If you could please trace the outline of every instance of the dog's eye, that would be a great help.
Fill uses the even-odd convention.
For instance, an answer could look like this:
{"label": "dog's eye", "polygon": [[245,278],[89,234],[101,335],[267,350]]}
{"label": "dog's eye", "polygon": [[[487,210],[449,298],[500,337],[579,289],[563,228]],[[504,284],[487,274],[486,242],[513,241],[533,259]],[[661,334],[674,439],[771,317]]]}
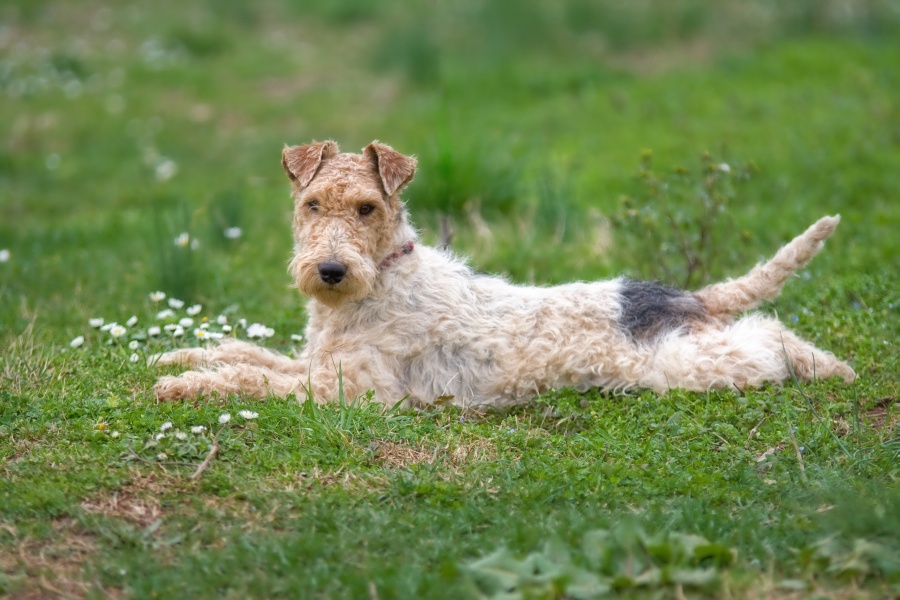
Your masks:
{"label": "dog's eye", "polygon": [[318,211],[320,204],[318,200],[312,200],[306,203],[306,205],[307,209],[311,212],[318,212]]}
{"label": "dog's eye", "polygon": [[371,214],[375,209],[374,205],[368,204],[364,204],[359,207],[358,211],[361,216],[365,216]]}

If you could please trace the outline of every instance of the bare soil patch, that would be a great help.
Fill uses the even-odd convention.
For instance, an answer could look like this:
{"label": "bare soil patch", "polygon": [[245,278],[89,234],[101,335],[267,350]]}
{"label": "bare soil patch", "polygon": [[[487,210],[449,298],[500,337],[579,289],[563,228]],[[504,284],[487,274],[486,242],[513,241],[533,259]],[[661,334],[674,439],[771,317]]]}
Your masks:
{"label": "bare soil patch", "polygon": [[164,494],[171,492],[172,486],[160,481],[156,474],[152,473],[136,473],[134,477],[119,488],[111,492],[106,492],[83,501],[81,507],[87,514],[97,514],[108,517],[118,518],[138,526],[145,527],[157,520],[162,514],[160,499]]}
{"label": "bare soil patch", "polygon": [[[75,519],[65,518],[52,521],[53,535],[43,539],[20,537],[16,529],[8,524],[4,530],[12,536],[11,542],[0,545],[0,570],[7,581],[6,597],[15,599],[62,598],[85,598],[91,590],[96,590],[98,584],[85,581],[83,566],[95,550],[94,536],[83,530]],[[103,596],[113,598],[120,596],[115,590],[102,589]]]}

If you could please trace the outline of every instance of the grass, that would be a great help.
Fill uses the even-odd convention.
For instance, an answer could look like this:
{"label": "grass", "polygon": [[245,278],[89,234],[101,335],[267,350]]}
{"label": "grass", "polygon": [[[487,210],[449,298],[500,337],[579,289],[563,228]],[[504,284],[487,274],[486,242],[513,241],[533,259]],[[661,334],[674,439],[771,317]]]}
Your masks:
{"label": "grass", "polygon": [[[673,2],[650,9],[646,3],[518,2],[431,4],[277,1],[134,4],[9,1],[0,11],[0,251],[0,369],[0,593],[14,597],[69,596],[531,597],[892,597],[900,590],[897,412],[898,260],[900,110],[896,99],[899,16],[890,2]],[[291,205],[278,161],[281,145],[332,137],[352,151],[377,138],[419,158],[421,171],[406,195],[414,220],[433,243],[443,215],[454,227],[453,247],[480,269],[539,284],[629,274],[694,285],[741,273],[824,213],[842,213],[842,224],[822,255],[769,307],[803,336],[851,361],[861,377],[852,387],[829,382],[693,394],[613,396],[558,390],[507,413],[471,414],[445,408],[416,412],[346,399],[338,405],[231,397],[160,406],[150,392],[157,373],[142,360],[152,352],[193,342],[193,327],[224,314],[235,335],[247,337],[238,319],[267,324],[275,333],[259,342],[290,353],[305,318],[286,273]],[[194,302],[204,306],[182,338],[147,335],[148,325],[176,324]],[[123,323],[133,314],[139,321],[117,340],[87,324],[93,316]],[[168,319],[147,295],[158,288],[187,303]],[[198,477],[191,479],[215,445],[218,449]]]}

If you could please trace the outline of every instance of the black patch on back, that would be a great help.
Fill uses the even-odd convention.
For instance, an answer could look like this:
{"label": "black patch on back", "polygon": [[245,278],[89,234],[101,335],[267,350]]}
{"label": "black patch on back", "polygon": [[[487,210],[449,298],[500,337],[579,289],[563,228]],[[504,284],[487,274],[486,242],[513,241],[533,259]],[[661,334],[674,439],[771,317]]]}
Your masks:
{"label": "black patch on back", "polygon": [[647,341],[680,327],[707,320],[708,316],[706,309],[696,297],[687,292],[651,281],[640,281],[624,278],[620,292],[622,309],[621,327],[634,341]]}

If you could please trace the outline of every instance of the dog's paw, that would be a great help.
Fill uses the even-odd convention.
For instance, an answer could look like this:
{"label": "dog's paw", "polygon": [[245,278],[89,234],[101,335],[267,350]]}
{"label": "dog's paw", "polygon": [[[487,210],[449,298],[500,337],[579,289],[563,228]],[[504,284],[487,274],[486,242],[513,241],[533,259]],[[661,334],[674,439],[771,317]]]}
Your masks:
{"label": "dog's paw", "polygon": [[183,366],[201,365],[206,363],[206,350],[199,348],[186,348],[150,356],[147,361],[149,366],[168,366],[172,365]]}
{"label": "dog's paw", "polygon": [[173,376],[165,376],[158,379],[157,383],[155,384],[154,389],[156,396],[159,401],[170,401],[183,399],[190,396],[189,390],[186,389],[185,382],[177,377]]}
{"label": "dog's paw", "polygon": [[836,374],[842,378],[846,383],[853,383],[856,379],[858,377],[854,370],[848,365],[845,363],[841,362],[839,367],[836,370]]}

